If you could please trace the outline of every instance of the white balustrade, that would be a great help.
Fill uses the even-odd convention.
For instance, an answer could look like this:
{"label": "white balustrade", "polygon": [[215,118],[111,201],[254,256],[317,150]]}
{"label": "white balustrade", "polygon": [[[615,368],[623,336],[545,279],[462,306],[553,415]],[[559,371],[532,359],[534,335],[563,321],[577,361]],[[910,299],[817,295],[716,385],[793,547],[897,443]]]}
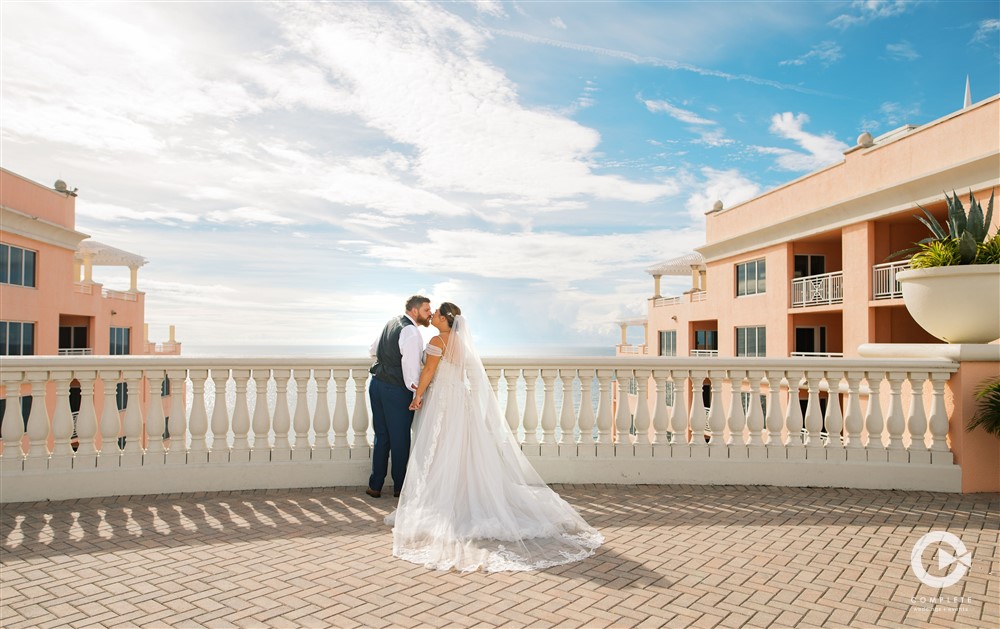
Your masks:
{"label": "white balustrade", "polygon": [[843,285],[844,279],[842,271],[793,279],[791,283],[791,304],[793,308],[810,306],[843,303],[844,290]]}
{"label": "white balustrade", "polygon": [[[810,476],[787,464],[838,462],[871,467],[850,477],[875,483],[894,465],[905,464],[910,479],[925,465],[940,471],[955,467],[947,439],[951,421],[945,407],[945,387],[958,365],[947,361],[844,359],[620,358],[486,359],[491,391],[506,397],[505,420],[541,472],[559,479],[573,474],[581,482],[638,482],[680,474],[705,483],[718,468],[685,468],[703,463],[729,467],[749,458],[773,472],[746,471],[745,482],[838,482],[832,469]],[[52,479],[48,492],[64,485],[85,492],[101,492],[103,474],[119,475],[107,488],[146,478],[148,492],[177,491],[178,483],[192,491],[219,489],[245,482],[264,486],[363,484],[370,466],[367,359],[272,359],[270,365],[257,360],[170,357],[8,357],[0,374],[4,407],[2,434],[5,490],[21,487],[13,473]],[[599,463],[610,456],[637,471],[631,476]],[[585,473],[565,460],[595,460]],[[79,386],[79,408],[70,409],[70,388]],[[118,386],[122,381],[127,389],[122,410]],[[22,412],[31,398],[26,431]],[[96,473],[72,480],[82,469]],[[223,467],[241,471],[219,476]],[[168,397],[162,397],[165,378],[169,383]]]}
{"label": "white balustrade", "polygon": [[873,266],[873,293],[872,297],[874,300],[902,298],[902,292],[901,287],[896,278],[898,272],[910,269],[910,260],[901,261],[879,264]]}

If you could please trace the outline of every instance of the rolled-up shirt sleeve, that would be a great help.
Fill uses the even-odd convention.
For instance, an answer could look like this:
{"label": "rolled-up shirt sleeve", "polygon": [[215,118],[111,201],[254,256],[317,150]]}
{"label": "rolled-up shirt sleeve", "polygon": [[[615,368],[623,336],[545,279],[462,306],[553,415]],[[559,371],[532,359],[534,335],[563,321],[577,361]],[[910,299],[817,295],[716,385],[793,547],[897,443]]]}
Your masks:
{"label": "rolled-up shirt sleeve", "polygon": [[409,325],[404,327],[400,334],[399,343],[402,359],[403,378],[407,387],[414,391],[418,388],[421,366],[421,356],[423,348],[423,342],[422,337],[415,325]]}

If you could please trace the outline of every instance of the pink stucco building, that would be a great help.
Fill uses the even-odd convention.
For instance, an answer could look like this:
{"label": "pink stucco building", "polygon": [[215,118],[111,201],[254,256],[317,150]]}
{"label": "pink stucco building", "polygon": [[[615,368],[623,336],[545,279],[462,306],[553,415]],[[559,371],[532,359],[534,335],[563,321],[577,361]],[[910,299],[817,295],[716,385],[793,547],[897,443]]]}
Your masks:
{"label": "pink stucco building", "polygon": [[[145,320],[145,295],[137,286],[138,269],[147,263],[141,256],[90,240],[88,235],[76,230],[75,209],[76,193],[58,181],[53,189],[0,168],[0,355],[117,355],[180,354],[181,344],[174,341],[172,327],[169,342],[158,344],[148,342]],[[125,291],[108,290],[94,279],[94,267],[121,266],[131,269],[131,287]]]}
{"label": "pink stucco building", "polygon": [[[903,304],[894,272],[906,268],[907,260],[887,262],[887,257],[929,234],[915,218],[921,205],[945,221],[945,193],[956,191],[966,200],[970,191],[985,204],[1000,181],[1000,98],[1000,94],[920,126],[907,125],[875,138],[864,132],[841,161],[727,209],[719,202],[706,214],[706,242],[695,251],[647,269],[655,280],[646,318],[618,321],[623,333],[617,355],[684,356],[764,356],[774,358],[805,355],[857,357],[859,345],[873,343],[939,343],[915,323]],[[671,275],[691,276],[691,290],[675,296],[660,295],[661,277]],[[644,327],[644,344],[629,344],[625,335],[629,326]],[[995,209],[991,231],[1000,223],[1000,208]]]}

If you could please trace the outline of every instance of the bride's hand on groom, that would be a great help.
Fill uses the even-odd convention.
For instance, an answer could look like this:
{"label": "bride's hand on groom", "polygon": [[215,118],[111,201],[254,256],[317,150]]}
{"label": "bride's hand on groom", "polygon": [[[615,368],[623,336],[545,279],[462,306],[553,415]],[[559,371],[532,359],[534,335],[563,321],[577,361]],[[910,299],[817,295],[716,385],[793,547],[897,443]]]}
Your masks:
{"label": "bride's hand on groom", "polygon": [[420,410],[422,403],[422,395],[416,395],[413,399],[409,407],[409,410]]}

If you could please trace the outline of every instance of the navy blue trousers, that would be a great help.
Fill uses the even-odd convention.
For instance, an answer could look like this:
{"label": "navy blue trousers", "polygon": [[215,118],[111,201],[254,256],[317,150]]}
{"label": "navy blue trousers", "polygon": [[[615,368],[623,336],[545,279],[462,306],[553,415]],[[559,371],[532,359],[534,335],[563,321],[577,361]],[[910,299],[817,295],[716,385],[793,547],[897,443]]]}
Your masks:
{"label": "navy blue trousers", "polygon": [[391,473],[395,492],[401,491],[405,477],[411,442],[411,429],[414,413],[408,408],[413,398],[413,392],[407,388],[387,383],[376,378],[372,378],[369,387],[369,395],[373,416],[373,427],[375,435],[372,457],[372,471],[369,481],[369,488],[381,492],[387,474],[389,460],[391,452],[392,468]]}

